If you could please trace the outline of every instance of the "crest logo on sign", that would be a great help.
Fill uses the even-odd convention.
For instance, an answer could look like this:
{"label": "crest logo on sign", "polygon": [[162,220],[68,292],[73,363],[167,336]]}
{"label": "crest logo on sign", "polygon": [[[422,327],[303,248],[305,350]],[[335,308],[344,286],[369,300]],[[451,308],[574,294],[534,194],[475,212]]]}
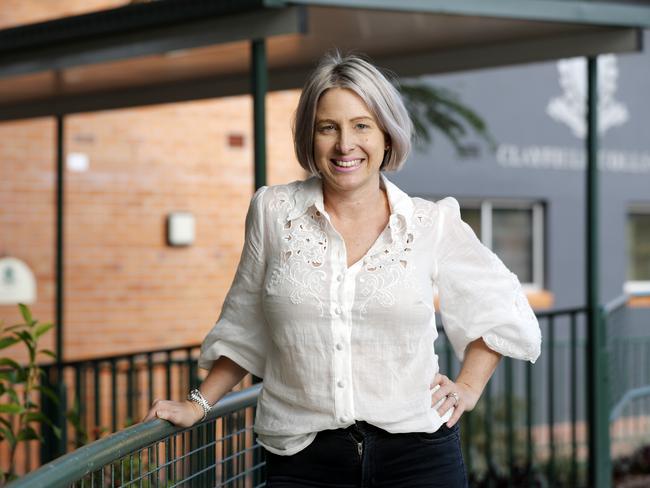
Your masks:
{"label": "crest logo on sign", "polygon": [[[566,124],[577,138],[584,139],[586,134],[587,63],[584,57],[560,60],[557,64],[559,83],[564,92],[561,96],[552,98],[547,106],[547,114],[555,121]],[[623,125],[629,118],[628,108],[621,102],[615,99],[619,72],[615,55],[601,55],[598,59],[598,134],[603,135],[612,127]]]}

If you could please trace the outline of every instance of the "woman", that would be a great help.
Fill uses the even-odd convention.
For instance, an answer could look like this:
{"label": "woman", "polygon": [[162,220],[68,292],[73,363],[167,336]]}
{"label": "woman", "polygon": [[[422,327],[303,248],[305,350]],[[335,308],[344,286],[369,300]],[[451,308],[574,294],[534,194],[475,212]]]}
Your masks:
{"label": "woman", "polygon": [[[467,483],[460,447],[458,420],[464,412],[473,409],[502,355],[533,361],[540,355],[540,329],[517,280],[460,219],[459,204],[451,197],[435,203],[406,195],[383,176],[383,171],[397,171],[409,154],[412,125],[398,92],[374,66],[358,57],[327,55],[310,77],[300,97],[294,127],[295,150],[299,163],[314,176],[305,181],[260,189],[252,199],[246,222],[246,238],[239,267],[218,321],[202,345],[199,366],[211,371],[186,402],[156,401],[145,420],[156,416],[183,426],[191,425],[249,372],[264,379],[255,422],[258,440],[267,450],[268,487],[463,487]],[[463,365],[455,382],[440,373],[435,349],[434,287],[438,290],[440,309],[447,336]]]}

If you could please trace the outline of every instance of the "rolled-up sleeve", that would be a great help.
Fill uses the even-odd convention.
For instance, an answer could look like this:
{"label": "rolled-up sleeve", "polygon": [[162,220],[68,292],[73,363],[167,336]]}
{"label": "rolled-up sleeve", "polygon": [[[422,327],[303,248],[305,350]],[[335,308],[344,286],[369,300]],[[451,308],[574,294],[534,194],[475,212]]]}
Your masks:
{"label": "rolled-up sleeve", "polygon": [[203,341],[198,362],[199,368],[210,369],[214,360],[222,356],[226,356],[251,373],[259,377],[263,377],[268,341],[265,321],[262,311],[261,294],[265,272],[264,241],[264,209],[263,196],[267,187],[263,187],[256,192],[251,201],[246,218],[245,233],[245,240],[239,264],[233,282],[224,302],[219,319]]}
{"label": "rolled-up sleeve", "polygon": [[488,347],[503,355],[533,362],[539,357],[541,345],[541,334],[537,319],[531,308],[516,276],[510,272],[498,257],[481,243],[468,225],[461,220],[460,209],[457,201],[451,197],[438,201],[439,209],[440,238],[437,248],[438,263],[436,281],[438,287],[440,311],[444,328],[456,354],[462,361],[468,343],[482,337]]}

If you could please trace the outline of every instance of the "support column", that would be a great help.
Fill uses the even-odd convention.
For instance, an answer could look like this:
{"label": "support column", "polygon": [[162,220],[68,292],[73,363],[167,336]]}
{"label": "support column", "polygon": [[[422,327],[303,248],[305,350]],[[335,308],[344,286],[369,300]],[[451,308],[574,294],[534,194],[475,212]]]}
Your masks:
{"label": "support column", "polygon": [[49,449],[41,451],[42,461],[48,461],[66,453],[67,437],[66,418],[65,413],[67,409],[66,396],[66,387],[63,380],[63,372],[62,365],[64,358],[64,294],[65,290],[64,269],[64,229],[65,203],[64,198],[65,194],[64,133],[64,114],[56,114],[56,242],[55,275],[56,287],[55,296],[56,362],[53,372],[48,369],[48,381],[58,399],[58,404],[53,404],[48,400],[43,406],[48,418],[60,429],[61,435],[57,437],[48,425],[42,423],[45,444],[49,444]]}
{"label": "support column", "polygon": [[611,468],[609,434],[609,400],[606,333],[599,303],[600,297],[599,248],[598,244],[599,224],[598,117],[598,72],[597,57],[589,57],[587,63],[587,126],[586,149],[587,158],[586,175],[586,282],[587,294],[586,298],[587,310],[587,371],[588,375],[587,408],[589,428],[589,486],[596,488],[611,487]]}
{"label": "support column", "polygon": [[[267,63],[264,39],[257,39],[252,41],[251,50],[251,83],[253,99],[254,141],[254,184],[256,190],[266,184],[266,147],[265,102],[268,80]],[[263,466],[265,459],[263,449],[259,444],[253,446],[253,466]],[[265,468],[256,468],[253,473],[253,485],[257,486],[264,483],[265,475]],[[253,383],[260,383],[261,379],[253,376]]]}
{"label": "support column", "polygon": [[63,332],[64,326],[64,178],[65,174],[64,161],[64,116],[60,114],[56,116],[56,254],[55,271],[56,289],[55,302],[56,346],[57,364],[62,363],[64,356],[64,336]]}
{"label": "support column", "polygon": [[254,162],[255,190],[266,184],[266,151],[265,100],[267,91],[268,79],[266,52],[264,39],[257,39],[252,41],[252,52],[251,81],[253,100],[254,136]]}

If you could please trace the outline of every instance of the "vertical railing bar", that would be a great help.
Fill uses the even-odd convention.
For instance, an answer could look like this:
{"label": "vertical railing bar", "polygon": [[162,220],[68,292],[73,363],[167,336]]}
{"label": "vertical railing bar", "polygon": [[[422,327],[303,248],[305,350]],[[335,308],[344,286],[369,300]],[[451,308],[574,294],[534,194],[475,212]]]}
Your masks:
{"label": "vertical railing bar", "polygon": [[[233,413],[235,426],[234,427],[238,433],[233,440],[235,445],[234,448],[235,455],[234,462],[234,468],[236,473],[240,474],[246,470],[246,467],[243,462],[243,457],[244,455],[242,451],[245,447],[244,445],[245,441],[242,435],[243,435],[242,431],[243,429],[245,434],[245,422],[244,418],[246,413],[244,409]],[[245,479],[244,475],[236,482],[236,488],[240,487],[243,479]],[[214,437],[216,440],[216,431]]]}
{"label": "vertical railing bar", "polygon": [[143,471],[142,460],[142,449],[138,449],[138,482],[139,488],[142,488]]}
{"label": "vertical railing bar", "polygon": [[147,373],[148,379],[147,377],[148,383],[148,405],[152,405],[154,398],[154,383],[153,366],[153,362],[152,353],[147,353]]}
{"label": "vertical railing bar", "polygon": [[448,377],[453,378],[452,363],[453,356],[452,355],[452,348],[448,337],[445,333],[445,365],[446,369],[445,373]]}
{"label": "vertical railing bar", "polygon": [[94,411],[95,439],[98,439],[100,434],[101,418],[101,409],[100,388],[101,386],[100,381],[99,366],[99,362],[94,360],[90,363],[92,364],[93,378],[94,400]]}
{"label": "vertical railing bar", "polygon": [[[246,413],[245,409],[237,413],[237,428],[239,433],[237,440],[237,446],[238,454],[236,468],[239,474],[245,467],[244,462],[243,464],[244,458],[243,449],[245,449],[245,423]],[[238,488],[239,488],[243,485],[243,481],[246,477],[242,477],[240,482],[238,484]],[[216,434],[215,437],[216,440]]]}
{"label": "vertical railing bar", "polygon": [[172,464],[172,468],[171,472],[172,478],[172,482],[175,482],[177,478],[177,472],[176,467],[177,463],[176,458],[177,460],[178,447],[177,442],[178,436],[179,435],[175,434],[172,439],[172,449],[173,453],[174,461]]}
{"label": "vertical railing bar", "polygon": [[113,358],[110,363],[111,367],[111,387],[112,391],[111,400],[111,415],[112,417],[111,422],[112,432],[117,432],[117,420],[118,415],[117,408],[117,397],[118,393],[117,382],[117,363],[115,358]]}
{"label": "vertical railing bar", "polygon": [[[77,412],[79,425],[83,427],[86,425],[85,418],[85,402],[82,402],[82,393],[84,389],[82,382],[81,370],[83,366],[82,362],[74,365],[74,381],[75,385],[74,400],[75,404],[74,406]],[[77,429],[75,436],[75,446],[80,446],[82,442],[81,437],[82,433],[80,429]]]}
{"label": "vertical railing bar", "polygon": [[148,479],[150,486],[157,486],[158,482],[154,484],[154,476],[158,476],[158,467],[153,461],[153,446],[147,446],[147,471],[149,472]]}
{"label": "vertical railing bar", "polygon": [[182,385],[183,391],[195,388],[199,386],[199,382],[197,377],[196,364],[192,357],[192,349],[188,347],[185,352],[186,352],[186,358],[188,385]]}
{"label": "vertical railing bar", "polygon": [[571,375],[570,379],[571,405],[571,470],[570,474],[571,486],[577,486],[577,391],[578,387],[577,376],[577,347],[576,340],[577,333],[576,312],[570,314],[570,333]]}
{"label": "vertical railing bar", "polygon": [[[190,461],[189,457],[184,457],[179,465],[180,473],[179,478],[184,480],[187,476],[187,473],[192,471],[189,471]],[[182,433],[180,439],[180,453],[186,453],[188,448],[189,431],[185,431],[187,432]]]}
{"label": "vertical railing bar", "polygon": [[487,384],[485,390],[485,400],[486,404],[485,409],[485,416],[484,420],[486,436],[486,458],[487,474],[490,479],[494,474],[494,468],[492,442],[493,438],[492,431],[493,414],[492,413],[492,381],[490,380]]}
{"label": "vertical railing bar", "polygon": [[172,480],[172,465],[171,461],[174,455],[172,452],[171,445],[168,437],[165,440],[165,451],[166,459],[165,461],[166,467],[165,471],[166,481]]}
{"label": "vertical railing bar", "polygon": [[224,439],[222,444],[223,448],[223,455],[226,460],[223,466],[224,472],[224,478],[227,479],[231,478],[233,474],[232,471],[232,461],[230,457],[232,453],[231,439],[227,436],[230,431],[231,433],[230,416],[227,415],[223,417],[222,416],[223,434]]}
{"label": "vertical railing bar", "polygon": [[470,439],[471,441],[472,431],[471,425],[473,420],[473,416],[471,412],[467,412],[461,417],[462,423],[461,435],[463,443],[464,451],[464,458],[467,475],[471,475],[473,470],[473,459]]}
{"label": "vertical railing bar", "polygon": [[554,315],[550,315],[548,319],[548,396],[548,419],[549,447],[548,472],[549,484],[553,486],[555,478],[555,460],[554,419],[554,404],[555,366],[554,361],[555,339]]}
{"label": "vertical railing bar", "polygon": [[134,398],[135,394],[134,381],[134,371],[135,367],[134,360],[134,356],[130,355],[128,359],[128,370],[126,374],[127,382],[127,423],[133,423],[134,419]]}
{"label": "vertical railing bar", "polygon": [[134,479],[133,477],[134,475],[134,470],[133,466],[134,462],[134,455],[135,454],[131,453],[128,456],[128,476],[129,486]]}
{"label": "vertical railing bar", "polygon": [[[646,340],[644,344],[645,348],[645,352],[644,356],[646,360],[644,369],[646,373],[645,376],[646,380],[644,381],[648,384],[650,384],[650,341]],[[647,396],[645,400],[645,415],[647,418],[650,413],[650,396]]]}
{"label": "vertical railing bar", "polygon": [[58,364],[59,382],[57,386],[59,390],[59,396],[61,403],[59,407],[59,413],[61,432],[61,437],[59,445],[60,449],[59,455],[63,455],[67,452],[68,440],[68,432],[69,422],[66,413],[67,413],[68,399],[68,390],[66,386],[65,366],[62,364]]}
{"label": "vertical railing bar", "polygon": [[514,399],[513,390],[513,370],[512,359],[506,356],[504,364],[506,399],[506,413],[507,445],[507,453],[508,471],[509,473],[508,480],[509,487],[514,473],[515,464],[514,457],[514,407],[513,403]]}
{"label": "vertical railing bar", "polygon": [[[634,378],[633,388],[640,387],[643,376],[643,367],[642,369],[643,359],[641,356],[641,351],[636,343],[632,342],[629,346],[630,352],[634,362],[637,366],[633,374]],[[631,402],[628,409],[629,414],[632,420],[629,423],[634,432],[634,436],[638,436],[639,431],[641,424],[640,419],[642,404],[639,400]]]}
{"label": "vertical railing bar", "polygon": [[526,409],[527,429],[526,433],[527,439],[526,453],[527,459],[527,468],[528,486],[532,486],[533,481],[534,459],[534,448],[532,432],[534,419],[533,418],[533,367],[532,363],[527,362],[526,367]]}
{"label": "vertical railing bar", "polygon": [[[208,451],[207,447],[208,441],[207,424],[205,423],[201,425],[201,431],[200,435],[201,443],[201,469],[204,470],[208,467],[209,460],[208,459]],[[209,471],[203,471],[201,478],[203,486],[208,486]]]}
{"label": "vertical railing bar", "polygon": [[158,472],[160,464],[159,455],[159,443],[155,443],[154,448],[154,464],[156,467],[156,482],[160,481],[159,480],[159,476]]}
{"label": "vertical railing bar", "polygon": [[166,354],[165,372],[166,372],[165,395],[166,398],[171,398],[171,367],[172,355],[171,351],[167,351]]}

